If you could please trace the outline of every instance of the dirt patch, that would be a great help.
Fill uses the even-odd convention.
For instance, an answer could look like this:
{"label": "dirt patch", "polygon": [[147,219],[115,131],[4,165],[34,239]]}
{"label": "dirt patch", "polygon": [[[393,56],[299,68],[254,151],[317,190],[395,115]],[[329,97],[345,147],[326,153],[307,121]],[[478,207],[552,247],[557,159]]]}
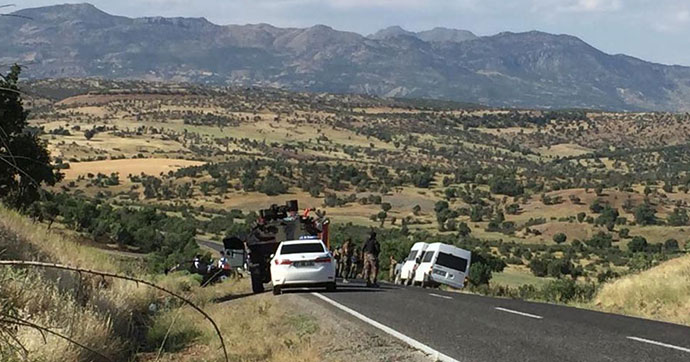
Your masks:
{"label": "dirt patch", "polygon": [[320,329],[315,341],[322,353],[323,361],[392,361],[427,362],[431,359],[423,353],[412,348],[400,341],[341,312],[335,311],[314,300],[310,296],[302,294],[285,294],[278,297],[279,301],[317,320]]}
{"label": "dirt patch", "polygon": [[75,179],[80,175],[85,175],[89,173],[95,174],[100,173],[108,175],[112,173],[118,173],[122,176],[126,176],[130,174],[135,175],[143,173],[150,175],[157,175],[163,172],[173,171],[183,167],[196,166],[203,164],[205,162],[194,161],[179,159],[155,158],[149,159],[130,159],[110,160],[86,162],[80,162],[70,163],[70,168],[65,170],[65,179]]}

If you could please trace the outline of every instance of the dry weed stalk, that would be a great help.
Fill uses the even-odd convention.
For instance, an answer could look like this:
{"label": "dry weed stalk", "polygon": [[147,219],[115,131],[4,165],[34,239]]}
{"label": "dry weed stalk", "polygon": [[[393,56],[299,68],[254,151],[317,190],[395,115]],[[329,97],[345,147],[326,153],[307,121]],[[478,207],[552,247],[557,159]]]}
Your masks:
{"label": "dry weed stalk", "polygon": [[[0,260],[0,265],[13,266],[38,267],[63,270],[96,275],[131,281],[139,284],[140,283],[161,291],[181,300],[193,308],[205,317],[213,326],[217,335],[218,335],[224,353],[225,361],[228,362],[229,360],[226,347],[221,333],[219,328],[213,319],[199,307],[188,299],[176,293],[145,280],[112,273],[81,268],[58,264],[33,261],[13,260]],[[47,333],[49,331],[44,329]]]}

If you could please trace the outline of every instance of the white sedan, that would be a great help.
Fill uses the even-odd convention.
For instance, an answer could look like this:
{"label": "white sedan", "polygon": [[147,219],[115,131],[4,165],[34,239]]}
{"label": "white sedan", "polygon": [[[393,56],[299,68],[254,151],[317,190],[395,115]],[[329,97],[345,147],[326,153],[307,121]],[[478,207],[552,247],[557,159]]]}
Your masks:
{"label": "white sedan", "polygon": [[271,261],[271,276],[273,287],[273,293],[276,295],[280,294],[283,288],[294,287],[325,287],[329,291],[334,291],[336,287],[335,271],[336,267],[334,258],[321,240],[315,239],[285,241],[281,243]]}

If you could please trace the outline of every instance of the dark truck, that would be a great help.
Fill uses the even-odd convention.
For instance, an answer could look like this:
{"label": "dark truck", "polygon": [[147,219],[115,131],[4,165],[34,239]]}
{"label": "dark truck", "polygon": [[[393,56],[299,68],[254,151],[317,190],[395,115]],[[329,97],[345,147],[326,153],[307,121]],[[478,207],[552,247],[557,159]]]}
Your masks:
{"label": "dark truck", "polygon": [[[252,227],[248,235],[239,235],[227,237],[223,241],[226,251],[248,250],[248,267],[251,277],[252,291],[259,294],[265,290],[263,284],[271,281],[270,268],[270,262],[278,247],[282,241],[295,240],[302,238],[320,238],[328,248],[328,232],[329,220],[325,218],[325,214],[317,212],[313,209],[306,209],[303,214],[299,213],[298,200],[287,201],[285,205],[279,206],[275,204],[267,209],[260,210],[258,220]],[[310,216],[311,211],[315,213],[315,217]]]}

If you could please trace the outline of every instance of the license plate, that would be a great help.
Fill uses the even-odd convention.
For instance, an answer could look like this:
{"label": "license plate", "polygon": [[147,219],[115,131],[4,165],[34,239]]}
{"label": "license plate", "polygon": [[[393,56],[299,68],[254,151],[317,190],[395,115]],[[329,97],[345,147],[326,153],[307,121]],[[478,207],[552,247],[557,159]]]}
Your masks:
{"label": "license plate", "polygon": [[298,261],[293,263],[295,267],[302,267],[313,266],[315,265],[313,261]]}

